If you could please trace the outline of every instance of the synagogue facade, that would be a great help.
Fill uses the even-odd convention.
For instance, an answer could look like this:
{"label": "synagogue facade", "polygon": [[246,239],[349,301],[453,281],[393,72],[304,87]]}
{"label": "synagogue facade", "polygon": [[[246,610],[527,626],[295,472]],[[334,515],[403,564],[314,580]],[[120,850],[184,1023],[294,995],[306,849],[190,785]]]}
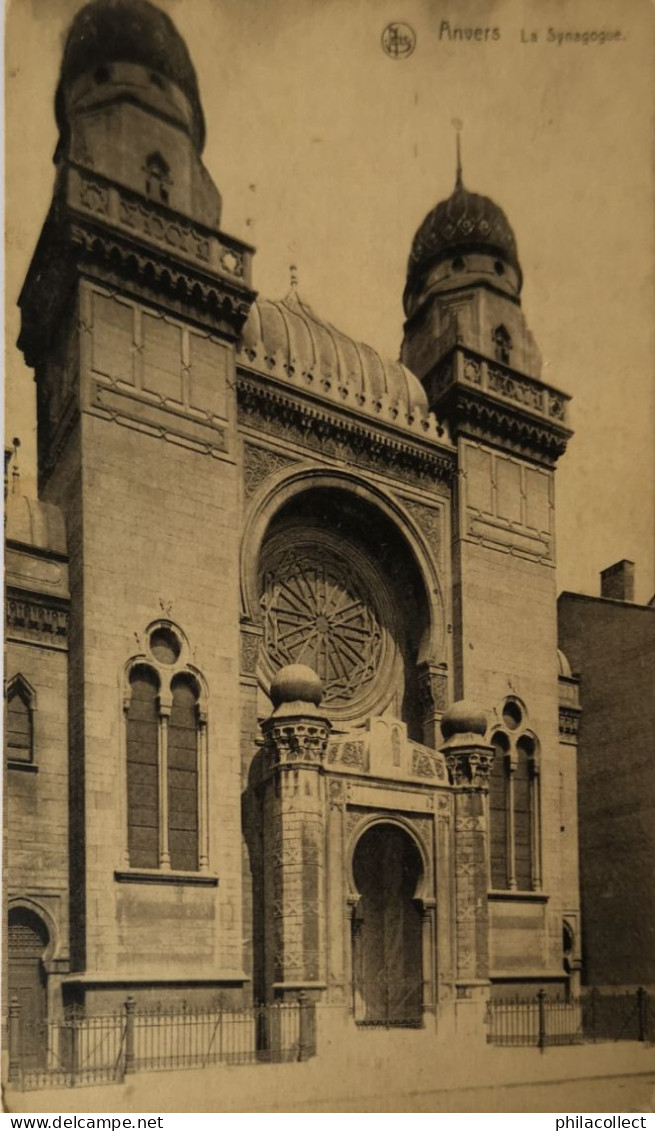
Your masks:
{"label": "synagogue facade", "polygon": [[73,1002],[96,1014],[121,1004],[128,990],[138,1002],[273,1001],[305,991],[356,1039],[358,1025],[424,1026],[431,1033],[482,1032],[489,996],[571,989],[580,953],[576,794],[577,699],[557,652],[553,474],[568,441],[567,396],[543,380],[539,351],[521,310],[522,272],[514,233],[500,206],[465,187],[460,167],[452,194],[427,212],[409,251],[400,360],[389,360],[334,328],[309,306],[294,284],[282,301],[255,292],[254,247],[221,229],[221,197],[202,162],[205,125],[196,76],[184,42],[168,17],[145,0],[93,0],[75,16],[66,42],[55,103],[59,131],[53,199],[20,297],[22,350],[37,385],[39,499],[10,492],[7,507],[7,800],[8,984],[27,1017],[53,1016]]}

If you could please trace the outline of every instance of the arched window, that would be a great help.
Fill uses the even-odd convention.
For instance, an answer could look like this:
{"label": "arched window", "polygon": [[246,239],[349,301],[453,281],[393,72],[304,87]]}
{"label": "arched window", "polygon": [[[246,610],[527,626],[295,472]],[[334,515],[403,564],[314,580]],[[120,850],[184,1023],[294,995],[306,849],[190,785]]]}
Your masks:
{"label": "arched window", "polygon": [[198,719],[198,693],[194,682],[187,674],[180,674],[172,682],[172,705],[169,723],[168,744],[168,792],[169,848],[172,868],[192,871],[198,869],[198,743],[197,739]]}
{"label": "arched window", "polygon": [[33,689],[21,675],[16,675],[8,682],[6,695],[7,699],[5,730],[5,754],[7,762],[25,765],[33,764],[34,759],[34,739],[33,714],[35,706],[35,697]]}
{"label": "arched window", "polygon": [[512,340],[510,335],[505,326],[501,324],[493,330],[492,335],[494,346],[495,359],[505,364],[509,364],[511,356],[512,344]]}
{"label": "arched window", "polygon": [[146,195],[151,199],[167,204],[169,203],[172,181],[169,165],[160,154],[156,152],[149,155],[146,159],[144,170],[145,174],[145,187]]}
{"label": "arched window", "polygon": [[514,699],[508,699],[503,706],[502,713],[504,727],[497,730],[490,739],[496,752],[490,778],[489,801],[489,869],[491,889],[527,891],[539,890],[541,885],[540,852],[540,813],[538,744],[534,735],[525,729],[525,709]]}
{"label": "arched window", "polygon": [[490,776],[489,801],[489,838],[490,878],[492,888],[501,890],[507,888],[509,871],[508,864],[509,857],[508,848],[508,787],[507,756],[509,749],[509,738],[501,731],[493,735],[492,742],[495,753]]}
{"label": "arched window", "polygon": [[158,703],[159,680],[155,672],[145,666],[138,666],[131,672],[126,744],[127,758],[128,828],[128,847],[130,863],[138,867],[157,868],[159,864],[159,715]]}
{"label": "arched window", "polygon": [[519,890],[531,890],[534,883],[532,853],[533,826],[532,815],[532,791],[534,743],[530,736],[524,735],[517,740],[515,766],[513,776],[514,808],[514,856],[516,885]]}
{"label": "arched window", "polygon": [[148,656],[137,658],[129,664],[125,703],[126,726],[128,859],[130,867],[187,872],[207,869],[208,863],[207,824],[205,809],[207,768],[206,722],[200,675],[189,669],[187,662],[188,647],[180,634],[166,622],[151,626],[148,637]]}

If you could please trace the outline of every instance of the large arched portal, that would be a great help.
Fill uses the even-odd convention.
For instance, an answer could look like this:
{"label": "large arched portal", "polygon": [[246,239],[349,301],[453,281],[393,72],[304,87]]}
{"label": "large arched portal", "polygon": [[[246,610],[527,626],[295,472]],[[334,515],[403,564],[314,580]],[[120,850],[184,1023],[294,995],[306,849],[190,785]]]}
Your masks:
{"label": "large arched portal", "polygon": [[16,907],[9,910],[8,931],[8,997],[10,1002],[15,999],[18,1003],[20,1024],[20,1058],[23,1069],[41,1066],[45,1049],[45,1027],[47,1008],[44,956],[49,943],[49,933],[43,920],[29,908]]}
{"label": "large arched portal", "polygon": [[422,1024],[422,931],[421,912],[414,895],[423,873],[422,861],[416,845],[407,832],[395,825],[380,822],[363,834],[356,846],[353,861],[353,876],[359,897],[353,920],[353,975],[355,1020],[362,1024],[394,1026],[416,1026]]}

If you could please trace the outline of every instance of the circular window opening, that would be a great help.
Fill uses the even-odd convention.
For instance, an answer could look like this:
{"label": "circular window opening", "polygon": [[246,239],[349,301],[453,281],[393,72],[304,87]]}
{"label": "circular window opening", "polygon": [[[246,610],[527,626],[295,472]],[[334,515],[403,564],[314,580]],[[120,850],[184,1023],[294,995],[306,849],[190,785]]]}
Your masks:
{"label": "circular window opening", "polygon": [[508,729],[515,730],[521,723],[523,715],[520,708],[517,703],[512,700],[508,700],[505,704],[503,710],[503,720]]}
{"label": "circular window opening", "polygon": [[494,268],[496,275],[500,276],[504,275],[505,271],[505,267],[501,261],[496,260],[494,264]]}
{"label": "circular window opening", "polygon": [[464,258],[458,257],[453,260],[451,265],[454,272],[463,272],[466,266]]}
{"label": "circular window opening", "polygon": [[400,661],[396,640],[397,631],[393,601],[385,583],[369,556],[350,542],[321,530],[291,537],[287,530],[272,535],[262,551],[260,583],[264,633],[260,657],[262,682],[267,686],[279,668],[290,664],[306,664],[317,672],[323,684],[323,702],[335,717],[350,718],[381,712],[391,699]]}
{"label": "circular window opening", "polygon": [[153,631],[150,637],[150,649],[153,656],[159,663],[167,665],[172,665],[178,660],[181,650],[181,646],[177,637],[170,628],[160,627]]}
{"label": "circular window opening", "polygon": [[106,66],[99,66],[94,73],[94,79],[97,84],[104,84],[110,81],[110,69]]}

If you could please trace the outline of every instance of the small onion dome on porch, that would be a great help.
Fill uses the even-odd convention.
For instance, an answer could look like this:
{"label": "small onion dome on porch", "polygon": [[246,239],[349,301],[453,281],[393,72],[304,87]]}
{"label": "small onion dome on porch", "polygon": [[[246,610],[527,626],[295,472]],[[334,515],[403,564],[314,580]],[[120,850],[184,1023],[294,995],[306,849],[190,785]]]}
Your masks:
{"label": "small onion dome on porch", "polygon": [[443,715],[440,725],[443,736],[446,741],[462,736],[476,735],[483,738],[487,730],[487,719],[484,713],[468,700],[459,700],[450,705]]}
{"label": "small onion dome on porch", "polygon": [[294,664],[281,667],[274,676],[270,686],[270,698],[274,706],[276,717],[280,714],[309,715],[317,713],[323,696],[323,687],[321,679],[311,667],[301,664]]}
{"label": "small onion dome on porch", "polygon": [[398,361],[383,359],[372,347],[355,341],[318,316],[298,295],[293,285],[286,297],[280,301],[260,299],[253,304],[238,347],[240,365],[281,379],[299,389],[337,403],[348,409],[362,412],[398,426],[422,431],[424,435],[438,437],[436,421],[429,411],[426,393],[417,377]]}

